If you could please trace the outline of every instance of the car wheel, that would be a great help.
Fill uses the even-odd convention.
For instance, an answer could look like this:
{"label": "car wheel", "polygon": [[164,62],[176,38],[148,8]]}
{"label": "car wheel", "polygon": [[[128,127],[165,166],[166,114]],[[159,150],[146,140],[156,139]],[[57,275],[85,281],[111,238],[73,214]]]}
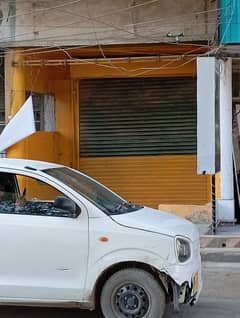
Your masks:
{"label": "car wheel", "polygon": [[152,274],[141,269],[133,268],[121,270],[115,273],[108,279],[103,287],[100,299],[101,308],[105,318],[161,318],[163,315],[165,310],[166,298],[165,293],[162,287]]}

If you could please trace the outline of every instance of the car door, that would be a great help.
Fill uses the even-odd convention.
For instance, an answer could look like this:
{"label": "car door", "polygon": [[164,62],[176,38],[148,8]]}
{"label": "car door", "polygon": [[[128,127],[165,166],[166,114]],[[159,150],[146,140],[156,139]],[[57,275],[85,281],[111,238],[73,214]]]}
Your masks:
{"label": "car door", "polygon": [[[12,300],[17,299],[30,301],[39,300],[45,300],[50,302],[55,300],[70,301],[80,301],[84,295],[84,285],[87,268],[88,252],[88,214],[86,208],[69,192],[56,185],[56,188],[44,182],[42,177],[34,178],[32,174],[28,175],[5,173],[5,179],[16,180],[18,184],[16,189],[8,189],[5,200],[1,194],[5,190],[0,188],[0,300]],[[54,208],[53,204],[55,196],[60,197],[67,197],[78,206],[75,214],[69,213],[63,209]],[[0,184],[4,174],[0,172]]]}

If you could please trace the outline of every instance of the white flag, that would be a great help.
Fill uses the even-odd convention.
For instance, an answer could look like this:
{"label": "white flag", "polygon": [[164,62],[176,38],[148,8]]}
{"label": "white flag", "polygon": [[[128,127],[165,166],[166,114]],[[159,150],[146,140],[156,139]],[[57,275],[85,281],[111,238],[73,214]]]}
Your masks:
{"label": "white flag", "polygon": [[35,126],[33,108],[32,97],[30,96],[24,104],[16,114],[9,122],[5,127],[0,136],[0,152],[1,152],[21,140],[31,135],[32,134],[36,131]]}

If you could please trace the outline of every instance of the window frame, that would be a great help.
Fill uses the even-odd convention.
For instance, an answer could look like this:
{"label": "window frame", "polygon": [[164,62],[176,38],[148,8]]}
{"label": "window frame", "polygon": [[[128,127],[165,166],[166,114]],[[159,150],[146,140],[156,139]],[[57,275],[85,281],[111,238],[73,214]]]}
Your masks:
{"label": "window frame", "polygon": [[[55,97],[53,94],[37,93],[36,92],[30,93],[28,90],[26,93],[26,98],[30,96],[30,94],[32,94],[33,102],[34,122],[35,122],[36,129],[37,131],[48,132],[56,132],[56,106]],[[47,107],[50,96],[53,100],[51,112],[47,111],[50,109]],[[51,117],[51,121],[47,123],[45,119]],[[36,114],[39,112],[39,117],[38,119]]]}
{"label": "window frame", "polygon": [[[82,213],[82,209],[83,203],[74,195],[64,187],[55,182],[48,178],[39,174],[35,174],[31,172],[29,173],[23,170],[14,169],[1,168],[0,173],[6,173],[13,174],[15,178],[16,183],[17,181],[17,175],[22,176],[42,182],[58,191],[72,201],[73,201],[77,208],[78,212],[75,216],[71,216],[70,212],[68,216],[53,215],[35,214],[22,213],[10,212],[0,212],[0,214],[13,215],[32,216],[56,218],[59,219],[70,219],[75,220],[79,218]],[[19,193],[20,193],[18,184],[16,184]]]}

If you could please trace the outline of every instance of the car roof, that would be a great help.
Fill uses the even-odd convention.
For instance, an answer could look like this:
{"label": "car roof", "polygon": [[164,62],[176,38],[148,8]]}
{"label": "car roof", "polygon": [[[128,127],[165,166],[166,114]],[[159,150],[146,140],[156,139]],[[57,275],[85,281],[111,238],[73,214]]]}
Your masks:
{"label": "car roof", "polygon": [[48,169],[52,168],[63,167],[63,166],[58,164],[47,162],[34,160],[20,159],[4,158],[0,158],[0,168],[9,168],[13,169],[30,170],[40,170]]}

